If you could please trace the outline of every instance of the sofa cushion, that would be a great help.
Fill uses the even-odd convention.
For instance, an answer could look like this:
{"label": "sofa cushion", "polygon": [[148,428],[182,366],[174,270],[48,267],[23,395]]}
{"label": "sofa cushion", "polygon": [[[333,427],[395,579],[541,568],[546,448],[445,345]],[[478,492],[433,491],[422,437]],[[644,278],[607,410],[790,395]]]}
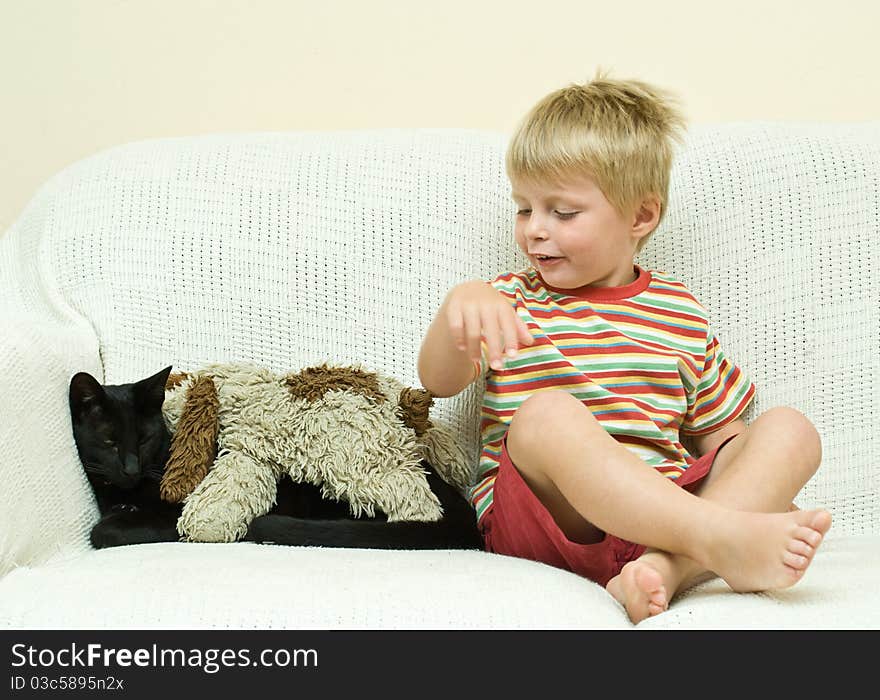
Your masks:
{"label": "sofa cushion", "polygon": [[0,627],[39,629],[400,629],[629,628],[625,613],[601,587],[573,574],[529,561],[475,551],[397,551],[270,546],[248,543],[220,544],[167,543],[105,549],[31,568],[18,568],[0,580]]}
{"label": "sofa cushion", "polygon": [[[599,585],[564,571],[525,560],[474,551],[394,551],[266,546],[251,544],[172,544],[131,546],[93,551],[33,568],[19,567],[0,581],[0,628],[28,629],[633,629],[622,608]],[[638,624],[637,629],[815,628],[880,628],[880,613],[872,596],[880,585],[880,536],[847,536],[827,539],[804,578],[794,589],[754,594],[735,594],[719,579],[695,586],[677,599],[666,613]]]}

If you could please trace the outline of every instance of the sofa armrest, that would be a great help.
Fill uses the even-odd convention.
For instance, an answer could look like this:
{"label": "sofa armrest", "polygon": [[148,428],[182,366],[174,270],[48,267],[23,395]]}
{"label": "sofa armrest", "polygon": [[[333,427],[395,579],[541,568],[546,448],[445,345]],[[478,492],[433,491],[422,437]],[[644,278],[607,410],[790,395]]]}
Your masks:
{"label": "sofa armrest", "polygon": [[88,532],[98,515],[93,495],[82,469],[73,439],[68,400],[69,380],[78,371],[89,371],[99,379],[103,378],[97,337],[85,319],[60,319],[31,312],[16,312],[7,307],[0,310],[0,412],[0,577],[16,566],[32,565],[46,560],[66,549],[89,548]]}

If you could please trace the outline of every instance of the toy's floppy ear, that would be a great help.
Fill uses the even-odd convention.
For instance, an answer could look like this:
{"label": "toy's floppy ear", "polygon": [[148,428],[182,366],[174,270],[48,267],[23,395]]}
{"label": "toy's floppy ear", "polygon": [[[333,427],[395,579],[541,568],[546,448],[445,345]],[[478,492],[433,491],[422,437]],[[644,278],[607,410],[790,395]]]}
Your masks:
{"label": "toy's floppy ear", "polygon": [[188,389],[184,406],[171,443],[169,458],[160,485],[160,497],[167,502],[175,503],[183,501],[205,477],[217,454],[217,445],[219,402],[216,388],[212,379],[205,375],[194,380]]}
{"label": "toy's floppy ear", "polygon": [[405,425],[413,429],[417,436],[421,436],[432,427],[429,417],[429,410],[433,404],[433,397],[427,390],[406,388],[399,393],[397,414]]}

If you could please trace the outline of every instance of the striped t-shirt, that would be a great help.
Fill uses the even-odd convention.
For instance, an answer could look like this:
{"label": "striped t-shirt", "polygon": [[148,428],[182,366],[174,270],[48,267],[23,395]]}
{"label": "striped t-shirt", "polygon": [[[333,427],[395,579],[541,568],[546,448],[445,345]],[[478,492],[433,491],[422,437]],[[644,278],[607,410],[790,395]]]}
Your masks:
{"label": "striped t-shirt", "polygon": [[685,286],[668,274],[634,267],[638,279],[625,286],[569,290],[547,286],[535,270],[500,275],[489,283],[509,300],[534,337],[533,345],[520,347],[516,358],[506,358],[503,371],[489,369],[483,342],[482,372],[487,373],[481,415],[481,444],[479,477],[470,494],[479,522],[490,509],[503,439],[516,410],[530,395],[543,390],[564,390],[581,400],[610,435],[649,465],[674,480],[696,460],[680,442],[680,434],[697,435],[712,432],[737,418],[751,401],[756,388],[740,369],[726,358],[708,322],[707,312]]}

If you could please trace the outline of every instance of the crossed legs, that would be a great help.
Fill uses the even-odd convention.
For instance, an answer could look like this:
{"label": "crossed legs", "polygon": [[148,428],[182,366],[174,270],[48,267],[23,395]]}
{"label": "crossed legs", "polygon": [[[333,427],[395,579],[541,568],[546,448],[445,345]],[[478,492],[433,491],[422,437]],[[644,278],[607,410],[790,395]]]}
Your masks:
{"label": "crossed legs", "polygon": [[794,409],[780,408],[767,411],[720,451],[714,467],[695,494],[689,493],[652,469],[616,441],[601,427],[584,404],[565,392],[551,391],[534,395],[517,410],[507,435],[507,448],[518,471],[570,540],[587,543],[599,541],[606,532],[650,547],[641,558],[628,564],[608,585],[608,591],[621,602],[634,622],[664,610],[676,592],[713,571],[738,592],[791,587],[802,577],[832,520],[826,511],[788,511],[790,502],[815,471],[822,457],[818,436],[809,421]]}

